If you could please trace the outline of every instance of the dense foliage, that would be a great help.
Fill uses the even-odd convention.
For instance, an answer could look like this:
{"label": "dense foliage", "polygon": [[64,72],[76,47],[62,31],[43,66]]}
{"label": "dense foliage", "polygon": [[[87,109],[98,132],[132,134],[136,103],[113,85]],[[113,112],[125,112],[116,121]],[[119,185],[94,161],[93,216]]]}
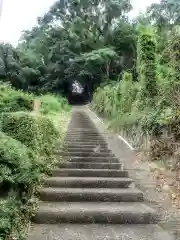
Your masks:
{"label": "dense foliage", "polygon": [[[130,135],[130,139],[135,147],[140,145],[141,136],[150,136],[150,150],[153,158],[160,158],[163,152],[173,155],[175,143],[179,150],[180,134],[179,124],[180,120],[180,26],[180,0],[163,0],[150,6],[145,14],[140,15],[130,21],[129,14],[132,8],[130,0],[70,0],[62,1],[58,0],[43,17],[39,18],[36,26],[30,31],[25,30],[16,48],[6,43],[0,45],[0,111],[1,115],[0,150],[1,157],[0,162],[0,189],[5,194],[0,201],[0,238],[5,239],[13,232],[12,239],[17,239],[17,234],[23,225],[22,218],[27,219],[30,215],[27,209],[32,205],[31,198],[34,188],[43,174],[48,172],[54,162],[52,155],[56,140],[58,136],[57,127],[64,127],[69,115],[62,115],[70,109],[63,98],[57,98],[54,94],[67,94],[70,84],[74,78],[87,85],[94,94],[92,106],[97,112],[109,119],[111,125],[115,130],[124,131]],[[36,98],[40,99],[42,104],[41,114],[37,116],[32,111],[32,101]],[[63,137],[63,129],[59,136]],[[6,83],[10,82],[14,88]],[[42,95],[47,91],[49,95]]]}
{"label": "dense foliage", "polygon": [[[18,89],[22,89],[28,91],[40,92],[40,93],[49,91],[59,93],[67,93],[68,89],[68,85],[73,79],[77,79],[83,83],[88,85],[90,90],[94,91],[100,84],[121,78],[123,71],[131,71],[133,76],[133,80],[137,80],[137,70],[136,66],[138,65],[137,52],[141,51],[138,45],[138,41],[146,41],[153,44],[153,41],[139,38],[141,27],[146,28],[147,35],[152,27],[155,33],[155,40],[156,46],[151,45],[151,47],[156,49],[159,56],[158,60],[160,65],[164,62],[168,63],[171,57],[167,52],[167,46],[171,37],[174,36],[175,28],[177,28],[180,20],[179,12],[180,4],[178,0],[162,0],[158,3],[152,4],[147,10],[146,14],[137,16],[133,21],[129,21],[129,14],[132,8],[130,0],[72,0],[63,1],[57,0],[45,15],[38,18],[37,25],[33,27],[31,31],[24,31],[17,47],[15,48],[10,45],[5,43],[0,45],[0,78],[4,81],[9,81]],[[149,59],[148,65],[156,70],[157,64]],[[156,57],[147,51],[155,51],[155,49],[147,50],[146,55],[151,54],[151,59]],[[153,86],[155,75],[153,75],[151,81]],[[146,69],[146,66],[139,67]],[[155,72],[151,71],[152,76]],[[167,69],[162,70],[167,72]]]}
{"label": "dense foliage", "polygon": [[[138,38],[137,49],[137,70],[138,76],[137,81],[132,81],[132,76],[130,72],[125,72],[119,82],[98,88],[94,95],[92,107],[99,113],[110,119],[110,126],[119,131],[123,131],[135,147],[141,147],[145,145],[143,138],[149,136],[150,140],[150,144],[148,147],[152,158],[158,159],[165,155],[173,157],[179,147],[180,136],[179,125],[180,120],[179,111],[179,96],[180,60],[179,56],[180,50],[180,33],[177,26],[172,29],[171,36],[167,41],[166,46],[161,53],[156,42],[159,37],[158,33],[155,28],[151,27],[147,34],[147,29],[141,28]],[[179,153],[175,161],[179,161]]]}
{"label": "dense foliage", "polygon": [[116,1],[112,0],[74,0],[62,1],[58,0],[43,17],[38,19],[38,24],[30,31],[25,31],[21,38],[18,47],[15,49],[8,44],[2,44],[0,54],[0,78],[10,81],[17,88],[30,91],[42,92],[47,91],[65,93],[67,84],[75,78],[84,83],[88,83],[90,90],[94,89],[102,82],[110,78],[116,80],[117,75],[124,69],[132,69],[136,52],[136,27],[128,21],[127,15],[132,7],[129,0],[120,0]]}
{"label": "dense foliage", "polygon": [[[53,95],[43,95],[39,97],[15,90],[8,84],[1,84],[0,93],[1,110],[0,108],[0,196],[0,239],[21,239],[25,234],[25,227],[33,213],[35,202],[34,194],[37,186],[44,175],[50,174],[57,161],[54,156],[57,140],[59,148],[62,143],[70,109],[66,102],[63,98],[58,98]],[[41,111],[39,114],[32,111],[33,109],[33,100],[37,98],[41,100]]]}

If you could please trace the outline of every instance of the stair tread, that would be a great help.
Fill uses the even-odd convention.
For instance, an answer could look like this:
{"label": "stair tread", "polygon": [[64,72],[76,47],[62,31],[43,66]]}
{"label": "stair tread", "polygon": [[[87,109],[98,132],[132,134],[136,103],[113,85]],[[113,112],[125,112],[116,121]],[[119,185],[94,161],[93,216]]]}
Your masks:
{"label": "stair tread", "polygon": [[166,232],[162,230],[159,226],[154,224],[122,225],[110,224],[112,225],[102,224],[63,224],[53,225],[49,224],[47,225],[43,224],[39,225],[33,224],[30,229],[29,233],[28,240],[42,240],[46,239],[51,240],[66,240],[64,239],[71,240],[128,240],[141,240],[139,239],[148,240],[173,240],[173,238]]}
{"label": "stair tread", "polygon": [[112,162],[113,163],[109,162],[96,162],[92,161],[86,162],[83,161],[79,162],[81,161],[77,162],[66,161],[59,163],[62,164],[73,164],[71,163],[77,164],[75,163],[80,164],[82,164],[89,165],[87,164],[100,165],[98,164],[103,165],[123,165],[119,162],[120,163],[116,163]]}
{"label": "stair tread", "polygon": [[58,180],[56,181],[60,180],[58,181],[62,180],[73,181],[73,180],[78,181],[89,181],[93,182],[100,181],[109,181],[113,182],[114,180],[114,182],[121,181],[128,181],[132,182],[134,181],[130,178],[126,177],[118,177],[120,178],[112,177],[97,177],[99,178],[95,177],[82,177],[84,178],[80,177],[50,177],[45,179],[46,180]]}
{"label": "stair tread", "polygon": [[42,187],[39,192],[57,193],[63,193],[63,192],[72,194],[75,193],[83,194],[84,193],[89,193],[87,194],[96,193],[98,194],[103,193],[122,194],[130,193],[131,194],[138,194],[143,192],[135,188],[125,188],[127,189],[121,188],[97,188],[99,189],[93,188],[64,188]]}
{"label": "stair tread", "polygon": [[84,169],[79,168],[73,169],[75,168],[56,168],[55,170],[61,171],[64,172],[68,172],[72,171],[75,172],[73,171],[87,172],[85,171],[92,172],[100,172],[98,171],[105,172],[127,172],[126,170],[112,169],[88,169],[82,168]]}
{"label": "stair tread", "polygon": [[115,177],[117,178],[109,177],[68,177],[59,177],[55,176],[57,177],[46,178],[45,181],[45,185],[48,186],[53,187],[62,187],[85,188],[89,187],[92,188],[102,188],[106,187],[115,188],[119,187],[123,188],[127,188],[133,181],[133,180],[127,177],[126,178],[122,177]]}
{"label": "stair tread", "polygon": [[140,224],[144,223],[145,224],[156,223],[158,218],[155,210],[140,202],[128,202],[130,203],[122,202],[78,202],[48,202],[42,201],[44,202],[39,202],[37,211],[33,218],[33,222],[42,224],[45,223],[70,223],[110,223],[129,224],[127,223],[134,224]]}
{"label": "stair tread", "polygon": [[100,189],[92,188],[60,188],[46,187],[48,188],[44,188],[40,189],[39,194],[41,200],[44,201],[68,201],[72,202],[77,201],[94,201],[109,202],[107,201],[116,202],[142,202],[143,200],[143,193],[140,191],[136,189],[129,188],[125,189],[111,188],[98,188]]}
{"label": "stair tread", "polygon": [[137,214],[142,213],[151,213],[156,214],[156,211],[145,204],[143,203],[130,203],[122,202],[118,203],[114,202],[39,202],[38,207],[38,211],[45,211],[53,213],[64,212],[64,211],[78,213],[83,212],[90,213],[93,211],[107,213],[124,213],[124,212],[132,214],[133,213]]}
{"label": "stair tread", "polygon": [[124,170],[114,169],[94,169],[76,168],[57,168],[53,170],[53,176],[57,176],[61,175],[62,176],[79,176],[83,177],[85,176],[94,177],[94,176],[98,178],[98,177],[102,176],[103,177],[128,177],[128,171]]}
{"label": "stair tread", "polygon": [[80,162],[82,161],[76,162],[72,162],[68,161],[66,162],[62,162],[59,164],[60,168],[71,168],[75,169],[73,168],[88,169],[118,169],[122,167],[123,165],[121,163],[117,163],[101,162],[91,162],[93,161],[89,162]]}

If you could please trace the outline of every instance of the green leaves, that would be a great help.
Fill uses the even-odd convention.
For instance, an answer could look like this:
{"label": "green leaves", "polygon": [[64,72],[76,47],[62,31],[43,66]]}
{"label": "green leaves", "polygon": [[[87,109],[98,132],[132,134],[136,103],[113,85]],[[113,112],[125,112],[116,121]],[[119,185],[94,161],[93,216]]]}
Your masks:
{"label": "green leaves", "polygon": [[151,5],[148,10],[148,14],[150,18],[153,22],[154,20],[156,24],[161,30],[164,26],[165,27],[169,28],[170,27],[178,24],[180,20],[180,4],[179,0],[161,0],[160,3],[155,3]]}
{"label": "green leaves", "polygon": [[154,104],[153,100],[157,93],[156,80],[157,82],[156,62],[156,44],[154,40],[153,35],[150,34],[145,32],[142,32],[139,37],[138,42],[138,58],[137,60],[138,64],[137,66],[139,74],[139,79],[142,85],[141,94],[138,96],[140,97],[142,101],[146,99],[148,102],[147,104],[153,105]]}

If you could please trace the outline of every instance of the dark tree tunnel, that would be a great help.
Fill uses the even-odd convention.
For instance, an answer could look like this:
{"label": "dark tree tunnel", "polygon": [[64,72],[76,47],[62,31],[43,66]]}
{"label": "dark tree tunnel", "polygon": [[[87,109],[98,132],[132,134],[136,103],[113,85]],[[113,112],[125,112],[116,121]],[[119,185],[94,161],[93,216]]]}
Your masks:
{"label": "dark tree tunnel", "polygon": [[64,94],[68,101],[70,105],[82,105],[86,104],[90,102],[92,98],[92,92],[88,84],[84,84],[80,83],[82,87],[82,91],[81,92],[75,91],[73,91],[73,81],[66,81],[64,84]]}

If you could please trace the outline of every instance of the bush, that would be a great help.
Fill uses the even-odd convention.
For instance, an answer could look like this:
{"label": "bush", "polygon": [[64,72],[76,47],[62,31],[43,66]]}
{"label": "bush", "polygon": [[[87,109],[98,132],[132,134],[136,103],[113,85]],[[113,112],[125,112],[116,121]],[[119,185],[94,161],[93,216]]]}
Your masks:
{"label": "bush", "polygon": [[[5,236],[7,236],[15,230],[14,228],[22,228],[22,224],[30,218],[32,205],[33,204],[29,204],[36,187],[43,175],[49,173],[55,163],[53,155],[56,141],[59,136],[59,134],[51,120],[47,117],[23,112],[18,112],[14,113],[3,113],[1,119],[2,130],[6,133],[0,133],[0,189],[3,193],[5,188],[7,199],[0,202],[1,212],[4,215],[0,215],[0,230],[2,239],[6,239]],[[14,202],[9,197],[9,192],[13,196]]]}
{"label": "bush", "polygon": [[29,94],[24,93],[20,91],[18,91],[14,89],[8,84],[2,83],[0,81],[0,112],[23,111],[31,111],[33,108],[33,96]]}
{"label": "bush", "polygon": [[19,207],[22,205],[27,205],[28,201],[32,195],[34,186],[39,182],[41,175],[41,164],[39,164],[39,160],[36,155],[28,148],[18,141],[12,138],[1,132],[0,133],[0,188],[1,197],[0,206],[0,239],[5,239],[12,232],[12,228],[16,228],[18,223],[18,219],[22,209]]}
{"label": "bush", "polygon": [[60,112],[62,110],[69,110],[70,108],[70,107],[67,102],[66,99],[62,98],[63,97],[58,97],[54,95],[46,94],[48,95],[44,95],[37,98],[41,101],[41,112],[44,114],[50,114]]}
{"label": "bush", "polygon": [[29,149],[25,147],[22,143],[8,136],[1,132],[0,133],[0,157],[1,155],[0,164],[0,186],[6,185],[10,189],[16,190],[18,189],[18,185],[22,183],[24,184],[28,184],[28,183],[32,184],[31,180],[30,179],[34,178],[31,175],[32,166],[36,159],[36,158],[35,154],[31,153]]}
{"label": "bush", "polygon": [[1,119],[2,131],[6,133],[13,138],[19,141],[28,147],[32,149],[37,152],[40,152],[40,146],[41,138],[40,131],[38,126],[37,117],[25,112],[14,112],[12,113],[3,113]]}
{"label": "bush", "polygon": [[[45,166],[49,161],[50,165],[52,160],[52,164],[53,162],[52,156],[55,148],[55,144],[59,137],[59,133],[51,120],[47,117],[39,115],[35,115],[31,113],[19,112],[15,112],[17,113],[3,113],[1,119],[2,131],[6,133],[13,138],[21,142],[22,143],[30,149],[31,149],[41,158],[44,163],[43,166],[45,167],[44,172],[46,168]],[[44,160],[42,159],[45,158]]]}
{"label": "bush", "polygon": [[54,153],[56,141],[59,139],[60,135],[58,131],[53,123],[48,117],[44,116],[39,116],[38,115],[37,120],[39,131],[39,133],[41,138],[39,142],[40,150],[40,155],[45,157],[50,160],[51,160],[51,158]]}
{"label": "bush", "polygon": [[17,218],[18,212],[18,207],[17,202],[15,198],[11,198],[4,200],[0,200],[0,210],[1,208],[0,217],[0,239],[5,240],[3,239],[7,239],[7,235],[8,236],[11,234],[13,226],[16,227],[14,223],[15,223],[15,219]]}

